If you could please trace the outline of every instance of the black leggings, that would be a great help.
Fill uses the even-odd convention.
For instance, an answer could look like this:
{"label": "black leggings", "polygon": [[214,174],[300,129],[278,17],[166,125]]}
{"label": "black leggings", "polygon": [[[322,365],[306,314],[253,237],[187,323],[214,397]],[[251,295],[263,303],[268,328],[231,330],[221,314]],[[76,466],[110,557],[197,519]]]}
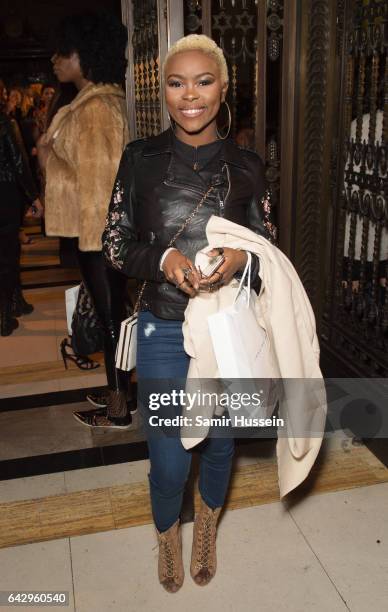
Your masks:
{"label": "black leggings", "polygon": [[20,254],[19,229],[20,217],[23,211],[23,206],[24,200],[21,191],[16,183],[0,181],[0,292],[7,302],[9,302],[15,289],[20,282],[19,280],[20,268]]}
{"label": "black leggings", "polygon": [[15,288],[19,285],[20,263],[20,253],[19,230],[19,226],[12,226],[14,227],[0,228],[0,292],[7,302],[11,300]]}
{"label": "black leggings", "polygon": [[115,368],[115,353],[119,335],[121,321],[125,318],[125,297],[127,277],[115,270],[107,266],[101,251],[82,252],[78,249],[77,253],[82,279],[92,299],[101,324],[104,330],[104,356],[108,385],[109,389],[124,391],[128,390],[128,373]]}

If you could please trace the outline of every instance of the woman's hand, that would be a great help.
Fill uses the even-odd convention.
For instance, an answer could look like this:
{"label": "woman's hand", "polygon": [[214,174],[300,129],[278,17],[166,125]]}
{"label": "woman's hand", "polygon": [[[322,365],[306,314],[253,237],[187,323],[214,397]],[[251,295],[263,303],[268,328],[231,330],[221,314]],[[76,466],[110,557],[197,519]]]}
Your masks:
{"label": "woman's hand", "polygon": [[246,252],[226,247],[224,248],[216,248],[208,252],[209,257],[213,257],[219,254],[223,254],[225,259],[223,263],[211,277],[203,277],[200,281],[200,289],[207,291],[214,291],[224,284],[228,284],[233,277],[235,273],[244,269],[247,262],[247,256]]}
{"label": "woman's hand", "polygon": [[35,218],[42,218],[44,213],[44,208],[39,198],[37,198],[28,209],[25,216],[28,218],[32,217]]}
{"label": "woman's hand", "polygon": [[33,203],[32,208],[33,206],[33,212],[34,216],[38,218],[42,218],[44,214],[44,207],[39,198],[37,198]]}
{"label": "woman's hand", "polygon": [[168,254],[165,259],[162,266],[166,279],[182,291],[192,297],[196,295],[199,289],[200,283],[200,275],[191,261],[178,250],[171,250]]}

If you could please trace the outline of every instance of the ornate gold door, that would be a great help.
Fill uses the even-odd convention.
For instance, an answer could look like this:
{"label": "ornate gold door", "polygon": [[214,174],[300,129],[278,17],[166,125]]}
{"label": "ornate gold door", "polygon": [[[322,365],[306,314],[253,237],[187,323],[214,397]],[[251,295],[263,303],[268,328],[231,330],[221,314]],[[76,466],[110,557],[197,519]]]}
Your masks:
{"label": "ornate gold door", "polygon": [[172,43],[183,35],[183,5],[181,0],[122,0],[122,9],[123,21],[128,29],[128,66],[126,82],[129,124],[131,139],[155,135],[168,127],[168,117],[160,91],[161,84],[160,69],[168,48]]}
{"label": "ornate gold door", "polygon": [[[230,83],[228,97],[232,115],[231,134],[242,144],[258,151],[265,162],[268,187],[268,200],[271,204],[271,219],[275,218],[273,211],[279,199],[280,181],[280,130],[282,62],[283,50],[283,3],[279,0],[201,0],[123,0],[123,18],[129,33],[129,65],[127,77],[127,93],[131,135],[133,138],[156,134],[168,126],[168,118],[160,91],[160,67],[169,45],[185,34],[204,33],[212,37],[223,49],[229,65]],[[277,229],[273,226],[273,239]]]}
{"label": "ornate gold door", "polygon": [[387,40],[388,6],[386,0],[129,0],[124,1],[124,16],[129,32],[128,104],[133,138],[157,133],[169,125],[160,91],[160,65],[168,46],[183,34],[204,33],[211,36],[223,49],[228,61],[230,80],[228,97],[232,112],[232,134],[238,141],[255,149],[265,161],[270,200],[276,211],[279,245],[296,267],[314,308],[321,342],[324,370],[334,376],[345,372],[367,376],[386,376],[388,372],[387,219]]}
{"label": "ornate gold door", "polygon": [[388,197],[387,164],[388,108],[388,81],[387,44],[388,6],[385,0],[357,0],[341,4],[341,21],[343,25],[340,38],[342,63],[339,73],[340,79],[337,147],[332,158],[333,199],[332,204],[332,252],[330,274],[325,302],[322,331],[325,351],[347,366],[352,372],[366,376],[388,376]]}
{"label": "ornate gold door", "polygon": [[[231,134],[240,145],[256,150],[266,164],[266,175],[268,187],[267,201],[271,203],[271,218],[275,220],[274,210],[279,202],[280,180],[281,106],[281,89],[283,58],[283,33],[284,15],[283,0],[184,0],[185,34],[196,33],[203,33],[213,38],[223,50],[228,64],[230,81],[227,99],[231,109],[232,119]],[[276,228],[273,228],[273,240],[277,238]]]}

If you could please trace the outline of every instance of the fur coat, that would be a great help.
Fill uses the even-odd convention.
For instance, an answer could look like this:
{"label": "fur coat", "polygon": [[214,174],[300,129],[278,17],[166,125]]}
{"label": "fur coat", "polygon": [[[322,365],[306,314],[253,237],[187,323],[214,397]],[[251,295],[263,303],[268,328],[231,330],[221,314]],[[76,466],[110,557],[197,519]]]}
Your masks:
{"label": "fur coat", "polygon": [[78,237],[80,251],[98,251],[102,249],[101,239],[112,191],[122,152],[129,139],[124,91],[117,85],[91,84],[81,90],[71,104],[63,107],[57,113],[42,140],[49,150],[46,168],[45,213],[46,233],[51,236]]}

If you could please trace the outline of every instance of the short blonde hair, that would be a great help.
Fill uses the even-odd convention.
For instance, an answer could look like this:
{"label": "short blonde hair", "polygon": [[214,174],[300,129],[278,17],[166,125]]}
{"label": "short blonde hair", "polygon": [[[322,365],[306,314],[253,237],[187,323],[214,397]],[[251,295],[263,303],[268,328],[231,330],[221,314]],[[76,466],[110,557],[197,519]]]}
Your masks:
{"label": "short blonde hair", "polygon": [[169,59],[175,55],[182,52],[197,50],[202,52],[215,60],[219,68],[222,82],[227,83],[229,82],[228,71],[226,60],[222,49],[218,47],[215,41],[205,35],[191,34],[180,39],[171,46],[167,53],[163,63],[163,76],[166,77],[166,67]]}

